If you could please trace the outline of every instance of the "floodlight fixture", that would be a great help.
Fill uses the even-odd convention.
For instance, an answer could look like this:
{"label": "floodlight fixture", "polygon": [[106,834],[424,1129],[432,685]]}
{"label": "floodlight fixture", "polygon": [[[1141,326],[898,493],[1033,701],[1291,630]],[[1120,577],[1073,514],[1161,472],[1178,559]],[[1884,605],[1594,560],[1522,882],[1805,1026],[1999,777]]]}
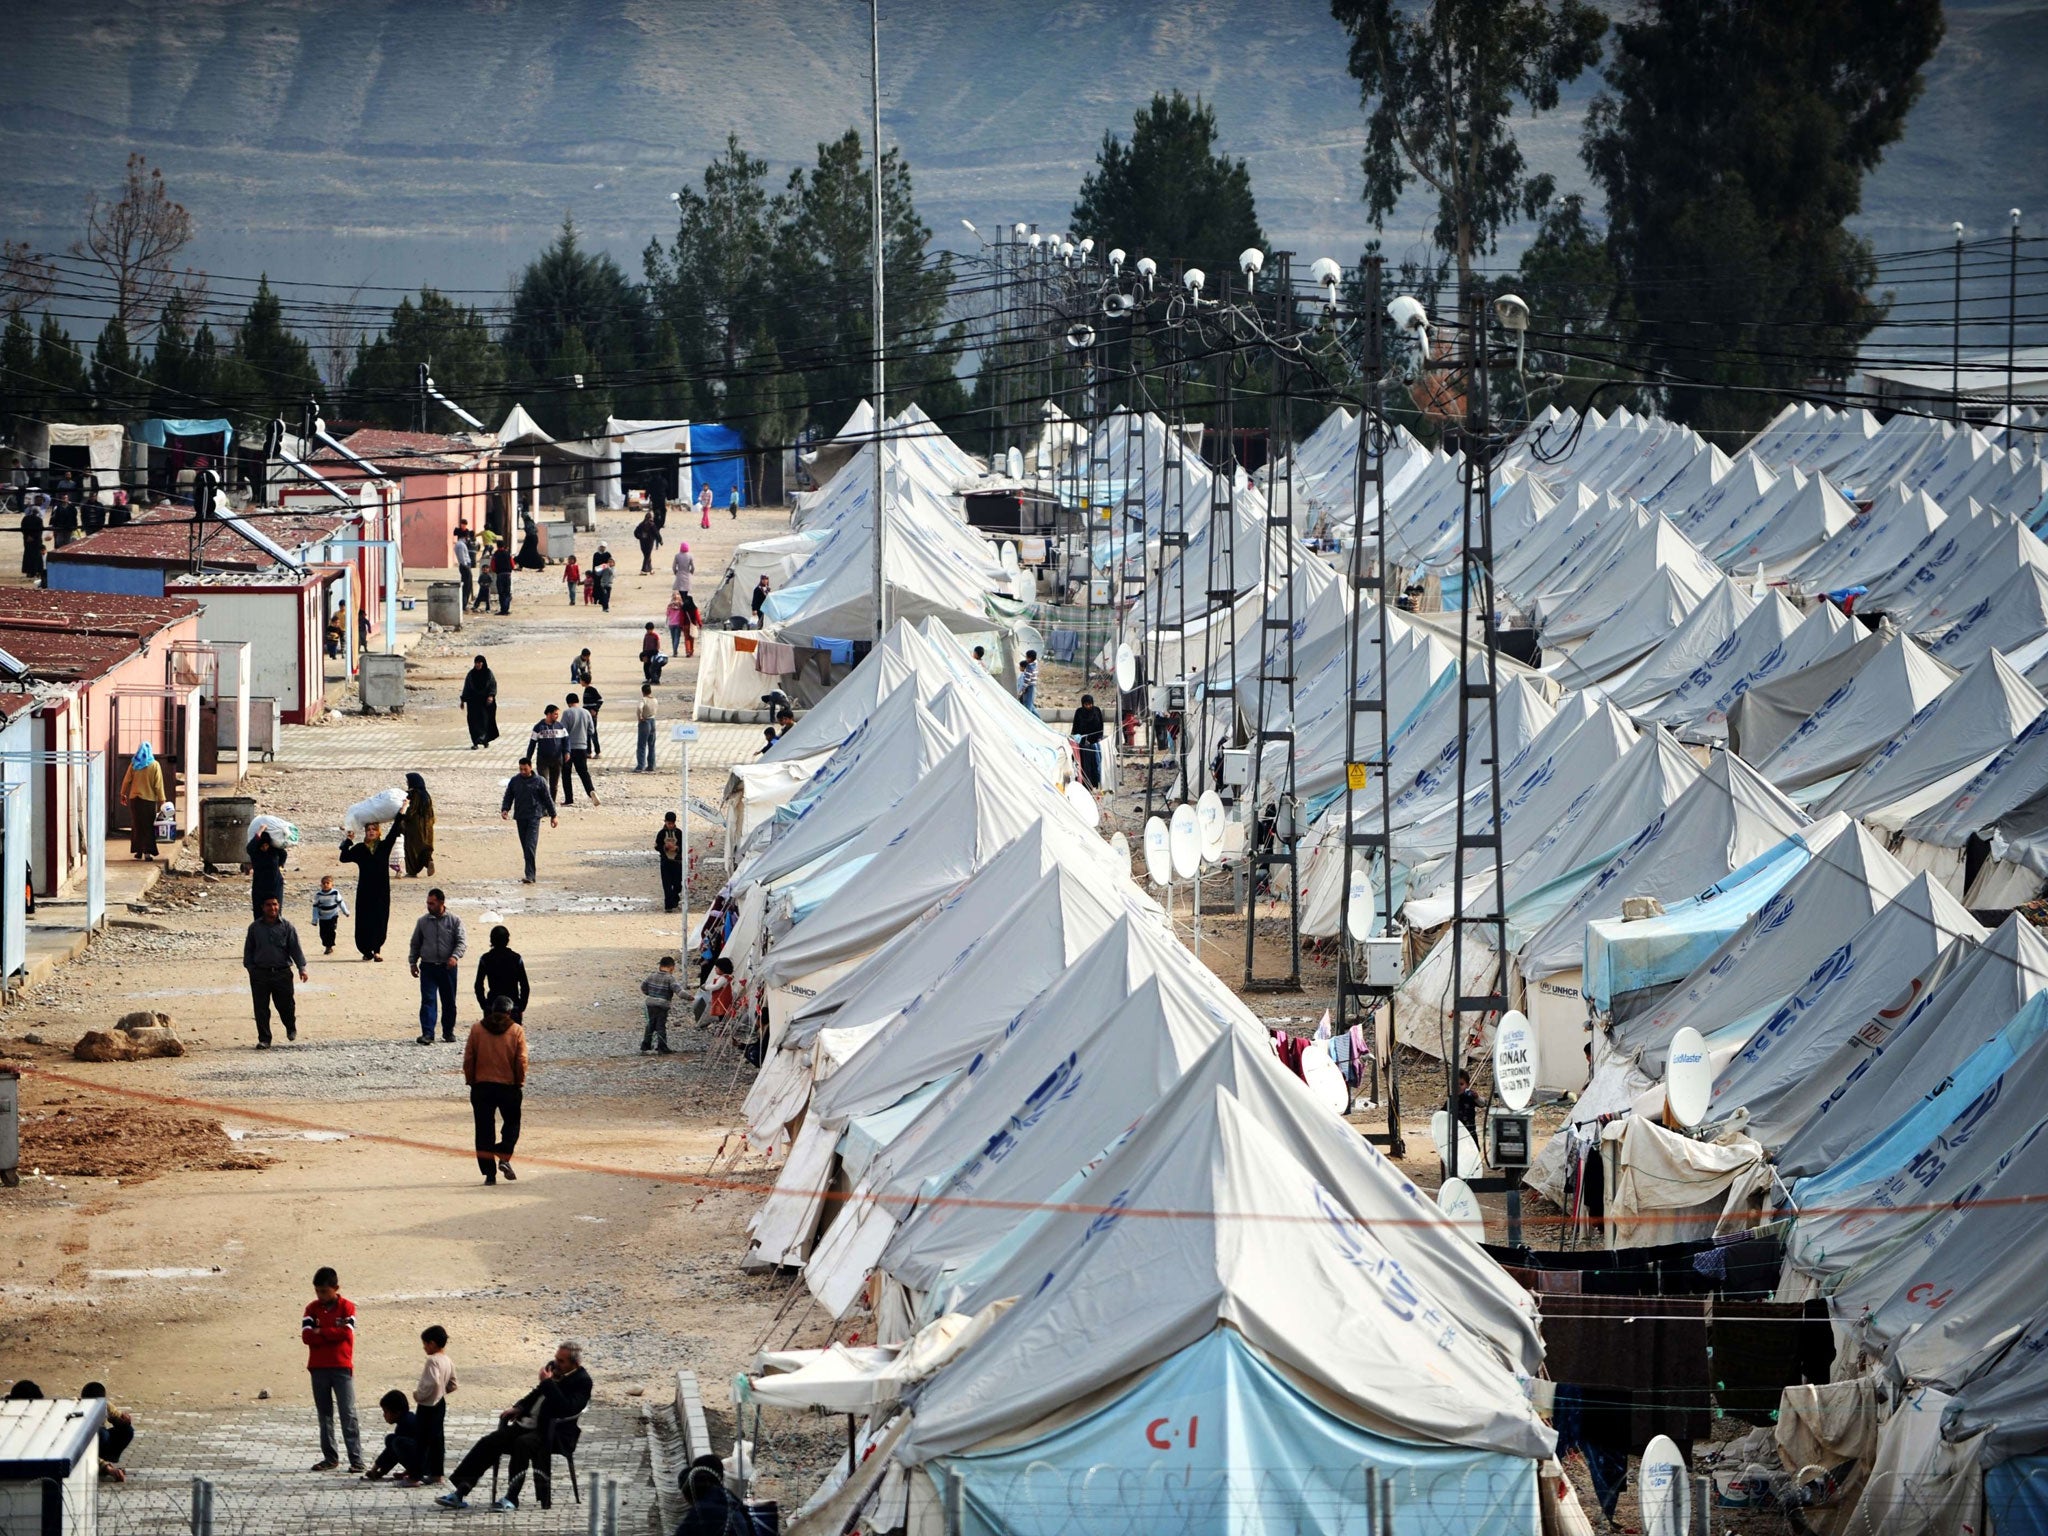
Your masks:
{"label": "floodlight fixture", "polygon": [[1136,263],[1136,272],[1145,279],[1148,290],[1152,289],[1158,268],[1155,260],[1149,257],[1140,257]]}
{"label": "floodlight fixture", "polygon": [[1499,324],[1507,331],[1520,335],[1528,330],[1531,316],[1528,304],[1517,294],[1508,293],[1498,296],[1493,302],[1494,314]]}
{"label": "floodlight fixture", "polygon": [[1400,295],[1393,299],[1387,307],[1388,317],[1398,331],[1406,333],[1421,333],[1426,339],[1429,327],[1427,311],[1420,301],[1409,295]]}
{"label": "floodlight fixture", "polygon": [[1084,322],[1077,322],[1066,332],[1066,343],[1072,349],[1078,351],[1086,350],[1094,344],[1096,335],[1092,327]]}
{"label": "floodlight fixture", "polygon": [[1084,258],[1092,253],[1095,243],[1091,237],[1084,237],[1078,244],[1078,249]]}
{"label": "floodlight fixture", "polygon": [[1256,278],[1262,270],[1265,258],[1263,252],[1254,246],[1241,251],[1238,261],[1240,269],[1245,275],[1250,288],[1256,290]]}
{"label": "floodlight fixture", "polygon": [[1200,268],[1188,268],[1183,276],[1183,282],[1188,291],[1198,298],[1206,282],[1206,275]]}
{"label": "floodlight fixture", "polygon": [[1121,248],[1112,248],[1108,254],[1108,262],[1113,272],[1119,272],[1126,261],[1126,252]]}

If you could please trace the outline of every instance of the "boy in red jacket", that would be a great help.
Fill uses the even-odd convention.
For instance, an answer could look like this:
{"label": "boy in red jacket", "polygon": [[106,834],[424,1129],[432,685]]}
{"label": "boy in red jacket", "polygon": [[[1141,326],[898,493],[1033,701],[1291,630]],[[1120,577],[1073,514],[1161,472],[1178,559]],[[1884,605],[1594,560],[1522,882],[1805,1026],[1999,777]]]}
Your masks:
{"label": "boy in red jacket", "polygon": [[300,1336],[308,1348],[308,1366],[319,1423],[322,1459],[310,1469],[317,1472],[335,1470],[339,1464],[333,1422],[337,1406],[349,1459],[349,1472],[360,1474],[365,1470],[356,1411],[352,1368],[356,1308],[339,1293],[337,1271],[324,1265],[313,1276],[315,1300],[304,1310]]}

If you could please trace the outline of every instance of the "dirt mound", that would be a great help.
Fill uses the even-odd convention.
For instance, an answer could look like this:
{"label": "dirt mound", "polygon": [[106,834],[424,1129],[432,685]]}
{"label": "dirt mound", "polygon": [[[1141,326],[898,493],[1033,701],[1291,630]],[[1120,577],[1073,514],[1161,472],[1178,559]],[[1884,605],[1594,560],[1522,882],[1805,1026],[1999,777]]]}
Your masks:
{"label": "dirt mound", "polygon": [[256,1170],[267,1166],[267,1160],[243,1150],[217,1123],[195,1116],[128,1103],[70,1096],[44,1097],[33,1089],[33,1079],[25,1079],[20,1129],[22,1170],[36,1169],[52,1177],[116,1177],[133,1182],[176,1171]]}
{"label": "dirt mound", "polygon": [[73,1047],[73,1058],[87,1062],[121,1062],[185,1055],[185,1047],[168,1027],[128,1028],[124,1020],[123,1028],[114,1032],[88,1031]]}

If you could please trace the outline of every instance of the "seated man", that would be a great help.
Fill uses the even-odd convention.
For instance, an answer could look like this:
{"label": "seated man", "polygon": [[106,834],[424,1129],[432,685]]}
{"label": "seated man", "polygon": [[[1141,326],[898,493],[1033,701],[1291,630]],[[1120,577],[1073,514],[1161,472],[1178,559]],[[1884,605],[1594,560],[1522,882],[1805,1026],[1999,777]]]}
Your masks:
{"label": "seated man", "polygon": [[507,1494],[492,1505],[495,1510],[514,1511],[528,1466],[535,1467],[536,1494],[541,1509],[551,1507],[551,1456],[573,1452],[580,1438],[579,1417],[592,1396],[592,1379],[580,1364],[580,1345],[563,1341],[552,1360],[541,1369],[538,1385],[500,1415],[499,1428],[483,1436],[463,1458],[451,1477],[451,1491],[434,1502],[449,1509],[468,1509],[466,1496],[502,1455],[511,1457]]}

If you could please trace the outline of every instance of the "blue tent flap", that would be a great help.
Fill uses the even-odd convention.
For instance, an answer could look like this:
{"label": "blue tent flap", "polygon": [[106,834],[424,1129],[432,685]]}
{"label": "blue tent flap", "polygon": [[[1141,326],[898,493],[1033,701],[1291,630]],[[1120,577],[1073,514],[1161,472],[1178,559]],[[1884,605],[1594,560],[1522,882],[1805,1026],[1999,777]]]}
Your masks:
{"label": "blue tent flap", "polygon": [[135,434],[139,440],[153,447],[168,447],[170,438],[219,437],[222,442],[221,452],[225,454],[232,451],[234,440],[232,423],[226,419],[186,419],[152,418],[142,422]]}
{"label": "blue tent flap", "polygon": [[743,501],[746,497],[745,474],[745,442],[742,433],[731,426],[693,423],[689,428],[691,485],[690,493],[693,498],[707,485],[712,489],[714,505],[725,506],[733,489],[738,487]]}
{"label": "blue tent flap", "polygon": [[1277,1372],[1232,1329],[1220,1327],[1172,1357],[1108,1405],[1037,1440],[998,1451],[939,1458],[927,1468],[942,1492],[958,1477],[965,1536],[1051,1536],[1055,1533],[1173,1531],[1179,1536],[1330,1536],[1360,1529],[1367,1468],[1394,1487],[1397,1536],[1420,1536],[1446,1529],[1444,1511],[1456,1511],[1455,1529],[1470,1536],[1532,1536],[1540,1527],[1535,1464],[1506,1454],[1400,1441],[1371,1433],[1328,1412]]}

